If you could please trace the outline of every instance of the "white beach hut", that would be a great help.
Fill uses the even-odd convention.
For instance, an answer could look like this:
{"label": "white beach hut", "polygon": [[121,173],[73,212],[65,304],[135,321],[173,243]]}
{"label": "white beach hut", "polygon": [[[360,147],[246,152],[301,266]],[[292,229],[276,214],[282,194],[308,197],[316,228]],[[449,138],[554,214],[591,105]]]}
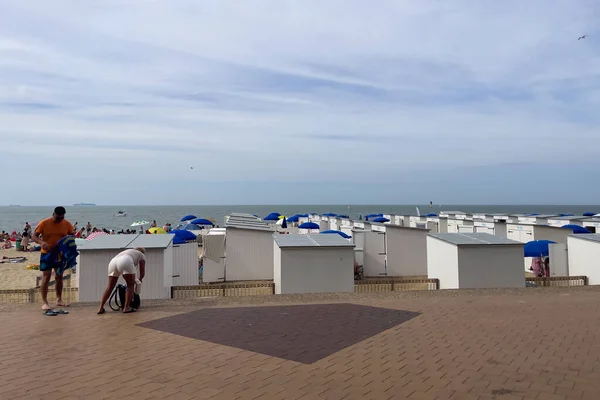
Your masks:
{"label": "white beach hut", "polygon": [[600,233],[600,218],[587,218],[583,220],[582,221],[582,226],[583,226],[588,229],[591,233]]}
{"label": "white beach hut", "polygon": [[[108,265],[112,258],[123,250],[129,248],[142,247],[146,248],[146,277],[142,286],[141,297],[147,299],[157,299],[170,298],[170,291],[173,284],[173,249],[172,245],[173,235],[102,235],[77,247],[80,252],[77,277],[79,290],[79,301],[84,302],[99,301],[106,286]],[[119,283],[126,284],[121,276]]]}
{"label": "white beach hut", "polygon": [[222,282],[226,279],[225,274],[226,252],[225,254],[226,232],[226,228],[212,228],[203,234],[203,264],[202,281],[205,283]]}
{"label": "white beach hut", "polygon": [[429,230],[425,229],[388,225],[385,235],[386,263],[386,268],[387,276],[427,276],[427,238]]}
{"label": "white beach hut", "polygon": [[546,225],[541,225],[519,224],[510,223],[506,225],[508,239],[519,241],[525,243],[534,240],[550,240],[559,243],[566,243],[567,235],[572,233],[570,230]]}
{"label": "white beach hut", "polygon": [[274,235],[274,281],[276,294],[309,293],[347,292],[354,292],[354,244],[336,234],[303,234],[293,235]]}
{"label": "white beach hut", "polygon": [[600,268],[598,268],[598,261],[600,258],[600,234],[575,234],[569,235],[567,239],[568,255],[568,276],[587,276],[589,285],[600,285]]}
{"label": "white beach hut", "polygon": [[273,280],[273,236],[275,232],[273,226],[249,214],[232,214],[226,225],[226,245],[225,276],[227,281],[268,280]]}
{"label": "white beach hut", "polygon": [[353,232],[353,242],[355,245],[356,261],[359,266],[363,265],[364,276],[369,277],[379,277],[387,275],[386,256],[387,251],[386,246],[386,232],[381,232],[376,230],[356,229]]}
{"label": "white beach hut", "polygon": [[525,286],[525,280],[523,270],[523,262],[524,244],[516,241],[484,233],[456,234],[446,233],[448,234],[429,234],[427,238],[427,261],[428,277],[439,279],[441,289],[490,288],[516,288]]}
{"label": "white beach hut", "polygon": [[199,247],[197,241],[180,244],[173,244],[173,286],[183,286],[198,285],[198,274],[199,260],[198,251]]}
{"label": "white beach hut", "polygon": [[582,216],[561,216],[563,217],[557,216],[559,217],[552,217],[547,219],[547,225],[555,227],[560,227],[566,225],[574,225],[583,226],[583,221],[589,218],[588,217]]}

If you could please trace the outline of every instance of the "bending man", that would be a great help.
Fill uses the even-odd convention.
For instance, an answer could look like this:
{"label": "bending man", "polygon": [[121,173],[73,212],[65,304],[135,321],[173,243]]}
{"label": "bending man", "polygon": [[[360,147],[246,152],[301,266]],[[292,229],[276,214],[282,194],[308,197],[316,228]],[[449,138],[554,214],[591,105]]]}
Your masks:
{"label": "bending man", "polygon": [[52,217],[42,220],[37,226],[32,236],[32,240],[41,246],[40,269],[43,275],[41,284],[42,310],[51,310],[47,300],[48,287],[51,277],[52,270],[55,269],[55,283],[57,302],[57,306],[67,307],[70,305],[62,300],[63,282],[63,272],[61,267],[63,266],[57,245],[60,240],[66,236],[74,235],[74,229],[71,223],[65,219],[66,209],[60,206],[55,208]]}
{"label": "bending man", "polygon": [[139,278],[140,282],[144,279],[145,273],[145,249],[141,247],[124,250],[113,258],[108,265],[108,283],[103,295],[99,309],[97,314],[101,314],[105,313],[104,305],[108,300],[117,283],[119,276],[122,275],[127,285],[125,304],[123,306],[123,313],[130,313],[136,311],[130,307],[131,301],[133,297],[135,286],[136,271],[139,265]]}

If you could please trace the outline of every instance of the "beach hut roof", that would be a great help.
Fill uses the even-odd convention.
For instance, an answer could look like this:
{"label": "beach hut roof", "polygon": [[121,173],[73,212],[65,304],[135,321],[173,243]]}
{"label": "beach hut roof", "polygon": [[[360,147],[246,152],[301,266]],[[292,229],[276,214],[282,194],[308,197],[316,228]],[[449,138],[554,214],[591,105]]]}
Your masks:
{"label": "beach hut roof", "polygon": [[252,230],[256,230],[269,231],[273,232],[276,230],[273,226],[250,214],[243,214],[235,213],[230,215],[225,225],[226,228],[247,229]]}
{"label": "beach hut roof", "polygon": [[324,234],[292,234],[290,235],[275,235],[274,240],[280,248],[319,247],[354,247],[354,244],[338,235]]}
{"label": "beach hut roof", "polygon": [[430,234],[428,235],[446,242],[454,244],[458,246],[463,245],[524,245],[524,243],[505,238],[485,233],[439,233],[437,234]]}

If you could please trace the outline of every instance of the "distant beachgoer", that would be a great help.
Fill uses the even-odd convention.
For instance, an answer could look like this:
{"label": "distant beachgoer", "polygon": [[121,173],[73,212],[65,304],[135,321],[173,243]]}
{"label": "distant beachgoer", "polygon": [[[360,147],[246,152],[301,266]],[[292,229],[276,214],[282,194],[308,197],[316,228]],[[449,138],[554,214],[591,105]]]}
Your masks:
{"label": "distant beachgoer", "polygon": [[92,228],[91,222],[88,222],[86,226],[86,231],[89,236],[90,232],[91,234]]}
{"label": "distant beachgoer", "polygon": [[24,231],[22,236],[21,243],[21,250],[24,251],[28,251],[28,247],[30,239],[30,233],[26,231]]}
{"label": "distant beachgoer", "polygon": [[542,277],[544,274],[543,262],[541,257],[536,257],[532,259],[532,263],[530,268],[533,272],[536,277]]}
{"label": "distant beachgoer", "polygon": [[26,221],[24,228],[24,232],[31,233],[31,229],[32,229],[29,223],[27,222]]}
{"label": "distant beachgoer", "polygon": [[157,223],[156,220],[153,220],[153,221],[150,227],[153,228],[157,227]]}
{"label": "distant beachgoer", "polygon": [[136,311],[129,306],[133,297],[136,281],[136,271],[139,265],[139,283],[141,284],[145,276],[145,249],[139,246],[138,248],[125,250],[116,255],[110,262],[108,266],[108,283],[103,295],[99,309],[97,314],[105,314],[104,305],[108,300],[116,285],[119,277],[122,275],[127,285],[125,304],[123,306],[123,313],[130,313]]}
{"label": "distant beachgoer", "polygon": [[550,277],[550,258],[548,257],[546,257],[544,261],[544,269],[545,275],[546,277]]}
{"label": "distant beachgoer", "polygon": [[57,306],[67,307],[70,305],[62,300],[63,282],[63,271],[59,274],[58,270],[63,265],[60,263],[54,263],[45,261],[55,248],[58,242],[66,236],[74,235],[74,229],[72,225],[65,217],[66,211],[64,207],[60,206],[55,208],[52,217],[42,220],[37,226],[31,239],[41,246],[40,269],[43,275],[40,289],[42,300],[42,310],[50,310],[51,308],[48,303],[47,296],[48,288],[53,268],[55,271],[55,283],[57,302]]}

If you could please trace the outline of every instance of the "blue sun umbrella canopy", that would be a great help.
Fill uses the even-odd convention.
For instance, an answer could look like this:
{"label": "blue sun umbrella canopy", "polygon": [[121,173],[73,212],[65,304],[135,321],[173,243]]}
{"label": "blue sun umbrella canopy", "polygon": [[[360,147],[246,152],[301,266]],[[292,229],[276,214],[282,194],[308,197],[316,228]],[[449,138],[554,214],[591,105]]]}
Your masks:
{"label": "blue sun umbrella canopy", "polygon": [[377,217],[372,220],[372,222],[381,223],[389,222],[390,220],[386,218],[382,217]]}
{"label": "blue sun umbrella canopy", "polygon": [[351,218],[347,215],[338,214],[337,217],[340,218],[347,218],[345,219]]}
{"label": "blue sun umbrella canopy", "polygon": [[424,217],[437,217],[438,215],[434,213],[431,213],[424,215]]}
{"label": "blue sun umbrella canopy", "polygon": [[192,231],[197,230],[201,230],[204,228],[200,226],[192,223],[190,223],[188,224],[182,225],[177,228],[177,230]]}
{"label": "blue sun umbrella canopy", "polygon": [[327,230],[325,231],[320,232],[320,234],[337,234],[346,239],[350,239],[352,237],[343,232],[338,230]]}
{"label": "blue sun umbrella canopy", "polygon": [[191,221],[192,224],[201,225],[209,225],[214,226],[214,224],[212,221],[202,218],[197,218]]}
{"label": "blue sun umbrella canopy", "polygon": [[277,212],[273,212],[263,218],[263,220],[268,221],[276,221],[280,219],[281,214]]}
{"label": "blue sun umbrella canopy", "polygon": [[287,222],[296,223],[294,222],[299,222],[299,220],[300,216],[298,215],[294,215],[290,217],[287,220]]}
{"label": "blue sun umbrella canopy", "polygon": [[590,212],[585,212],[581,215],[588,217],[592,217],[596,215],[598,213]]}
{"label": "blue sun umbrella canopy", "polygon": [[196,239],[196,235],[191,232],[187,230],[173,230],[169,232],[168,233],[168,234],[172,234],[175,236],[173,240],[173,244],[181,244],[185,243],[189,241],[195,241]]}
{"label": "blue sun umbrella canopy", "polygon": [[307,229],[311,230],[316,229],[320,229],[320,226],[317,224],[313,222],[306,222],[299,225],[298,228],[303,229]]}
{"label": "blue sun umbrella canopy", "polygon": [[335,217],[338,215],[334,213],[325,213],[323,214],[322,215],[322,216],[331,217]]}
{"label": "blue sun umbrella canopy", "polygon": [[378,214],[369,214],[365,216],[365,219],[368,220],[372,218],[384,217],[382,216],[384,215],[380,213]]}
{"label": "blue sun umbrella canopy", "polygon": [[188,215],[184,216],[181,220],[181,222],[184,222],[192,220],[197,218],[196,216],[192,215]]}
{"label": "blue sun umbrella canopy", "polygon": [[591,233],[587,228],[580,226],[572,224],[568,224],[563,226],[560,228],[568,229],[572,230],[574,234],[587,234]]}
{"label": "blue sun umbrella canopy", "polygon": [[531,241],[525,244],[524,249],[524,257],[545,257],[549,255],[549,245],[557,242],[546,240],[534,240],[536,241]]}

